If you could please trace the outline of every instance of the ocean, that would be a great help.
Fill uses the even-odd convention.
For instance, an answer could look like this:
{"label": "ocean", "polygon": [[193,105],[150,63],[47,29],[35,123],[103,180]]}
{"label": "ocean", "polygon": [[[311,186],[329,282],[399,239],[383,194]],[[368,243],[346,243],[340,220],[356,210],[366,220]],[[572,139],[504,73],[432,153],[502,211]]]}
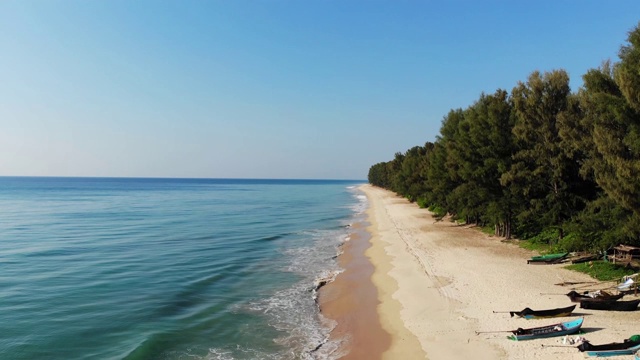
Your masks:
{"label": "ocean", "polygon": [[340,272],[336,259],[340,246],[349,236],[349,225],[361,219],[367,200],[356,188],[365,181],[218,179],[68,178],[22,177],[0,177],[0,359],[225,359],[332,359],[339,344],[326,341],[334,323],[320,314],[314,298],[315,280]]}

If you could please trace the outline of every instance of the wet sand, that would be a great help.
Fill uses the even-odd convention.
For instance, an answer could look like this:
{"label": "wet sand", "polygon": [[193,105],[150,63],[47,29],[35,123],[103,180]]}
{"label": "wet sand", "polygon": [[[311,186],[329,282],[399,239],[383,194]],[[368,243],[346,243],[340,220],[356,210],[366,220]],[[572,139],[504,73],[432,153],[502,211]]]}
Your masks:
{"label": "wet sand", "polygon": [[343,252],[338,259],[340,266],[345,270],[338,275],[334,281],[323,287],[319,293],[319,301],[321,312],[328,318],[335,320],[337,324],[331,334],[330,341],[342,341],[342,345],[336,355],[345,360],[374,359],[379,359],[384,351],[388,348],[391,342],[391,335],[382,328],[377,311],[377,307],[379,303],[377,289],[371,280],[374,271],[374,267],[365,255],[365,251],[371,246],[369,233],[364,230],[364,223],[357,223],[352,226],[352,233],[349,240],[342,247]]}

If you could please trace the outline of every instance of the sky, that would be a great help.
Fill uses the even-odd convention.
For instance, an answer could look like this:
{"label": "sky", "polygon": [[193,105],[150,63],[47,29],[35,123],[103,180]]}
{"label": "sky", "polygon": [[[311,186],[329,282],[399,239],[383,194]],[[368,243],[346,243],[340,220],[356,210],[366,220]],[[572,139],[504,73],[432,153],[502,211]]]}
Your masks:
{"label": "sky", "polygon": [[640,0],[605,2],[593,0],[485,1],[267,0],[180,0],[170,1],[112,0],[106,1],[0,0],[0,176],[98,176],[121,177],[365,179],[371,165],[393,159],[394,154],[436,139],[444,116],[451,109],[469,107],[483,93],[510,90],[534,71],[567,70],[574,92],[581,86],[581,76],[607,59],[616,61],[619,48],[626,43],[627,33],[640,22]]}

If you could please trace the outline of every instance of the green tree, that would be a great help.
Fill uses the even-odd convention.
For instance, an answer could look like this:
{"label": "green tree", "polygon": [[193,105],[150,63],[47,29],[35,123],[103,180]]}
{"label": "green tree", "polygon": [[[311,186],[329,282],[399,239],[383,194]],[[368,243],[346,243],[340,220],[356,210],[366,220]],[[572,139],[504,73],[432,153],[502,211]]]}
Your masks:
{"label": "green tree", "polygon": [[562,69],[542,74],[536,70],[529,77],[527,83],[520,83],[512,90],[512,97],[517,118],[513,130],[518,149],[514,156],[514,162],[510,170],[502,175],[502,182],[524,195],[529,201],[528,207],[518,214],[521,221],[530,227],[540,229],[547,227],[557,228],[561,239],[564,234],[563,224],[584,207],[584,180],[579,177],[579,163],[565,149],[567,145],[559,134],[558,123],[558,116],[567,110],[570,91],[568,74]]}
{"label": "green tree", "polygon": [[423,168],[425,167],[428,161],[426,151],[426,147],[416,146],[407,151],[404,155],[404,160],[399,175],[399,182],[403,182],[403,186],[401,194],[406,197],[411,201],[416,201],[419,197],[423,197],[426,192],[426,173]]}
{"label": "green tree", "polygon": [[463,172],[463,178],[474,184],[481,221],[495,225],[496,235],[500,235],[510,238],[514,211],[518,204],[514,192],[502,185],[500,181],[501,176],[510,168],[514,151],[512,130],[515,120],[512,103],[507,92],[503,90],[497,90],[493,95],[482,94],[480,98],[473,106],[469,108],[465,115],[469,123],[469,160]]}
{"label": "green tree", "polygon": [[630,31],[627,39],[628,44],[621,47],[619,54],[621,60],[615,72],[615,79],[623,95],[629,104],[636,112],[640,112],[640,24]]}
{"label": "green tree", "polygon": [[582,113],[578,121],[573,118],[566,119],[570,126],[581,129],[582,133],[570,132],[575,147],[582,149],[588,154],[581,170],[584,175],[592,176],[595,181],[616,204],[627,211],[622,211],[608,201],[606,206],[598,207],[598,215],[606,219],[612,217],[611,212],[620,221],[606,221],[608,229],[620,235],[619,242],[640,243],[640,166],[640,102],[638,97],[640,93],[640,28],[636,27],[628,36],[629,44],[622,47],[619,54],[621,61],[613,65],[607,61],[599,68],[590,70],[583,76],[584,84],[578,95],[580,109]]}
{"label": "green tree", "polygon": [[448,201],[451,193],[459,184],[459,180],[456,176],[456,170],[458,165],[452,158],[450,151],[454,151],[455,145],[452,143],[456,141],[459,123],[463,118],[463,113],[461,109],[451,110],[443,119],[440,133],[428,157],[427,183],[426,186],[428,190],[426,198],[431,205],[439,207],[445,213],[455,213],[454,209]]}

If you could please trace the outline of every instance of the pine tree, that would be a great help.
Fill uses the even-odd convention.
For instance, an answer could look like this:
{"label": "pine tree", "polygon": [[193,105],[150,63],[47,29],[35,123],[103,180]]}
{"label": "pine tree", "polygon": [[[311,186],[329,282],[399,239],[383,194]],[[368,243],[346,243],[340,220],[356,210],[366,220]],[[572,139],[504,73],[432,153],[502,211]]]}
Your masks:
{"label": "pine tree", "polygon": [[510,170],[502,176],[503,184],[510,186],[529,199],[528,207],[518,215],[521,221],[536,228],[554,227],[558,230],[560,240],[564,234],[563,223],[584,207],[584,200],[579,195],[583,180],[579,176],[579,163],[565,150],[566,146],[558,131],[558,116],[567,110],[570,91],[568,74],[562,69],[542,74],[536,71],[529,76],[527,83],[520,83],[511,91],[517,118],[513,131],[519,149],[514,156],[514,162]]}

